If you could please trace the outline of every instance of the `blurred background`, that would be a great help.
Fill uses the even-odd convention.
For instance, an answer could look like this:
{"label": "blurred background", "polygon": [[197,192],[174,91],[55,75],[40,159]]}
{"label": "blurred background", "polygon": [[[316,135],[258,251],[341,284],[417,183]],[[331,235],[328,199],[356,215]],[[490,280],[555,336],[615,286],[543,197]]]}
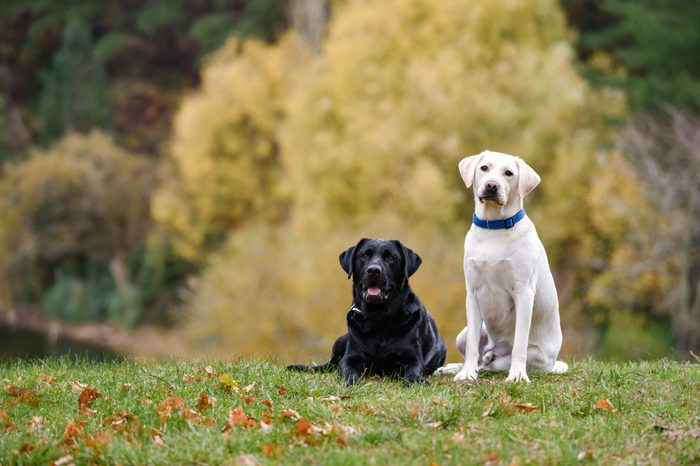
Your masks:
{"label": "blurred background", "polygon": [[122,354],[153,357],[258,356],[296,362],[325,359],[335,338],[344,332],[352,288],[338,264],[338,254],[364,236],[400,239],[424,260],[411,284],[435,318],[450,348],[449,359],[458,360],[453,339],[465,323],[462,253],[474,201],[457,173],[459,159],[489,149],[521,155],[544,180],[525,202],[548,252],[560,296],[565,358],[592,356],[616,360],[664,357],[692,359],[700,347],[700,4],[693,0],[160,0],[4,0],[0,10],[0,358],[87,351],[97,359]]}

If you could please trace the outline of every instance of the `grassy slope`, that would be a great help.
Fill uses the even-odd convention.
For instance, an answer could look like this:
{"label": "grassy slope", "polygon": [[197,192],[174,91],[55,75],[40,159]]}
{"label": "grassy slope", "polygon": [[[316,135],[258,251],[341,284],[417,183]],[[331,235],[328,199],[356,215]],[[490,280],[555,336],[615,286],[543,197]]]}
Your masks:
{"label": "grassy slope", "polygon": [[[430,385],[405,388],[397,381],[373,379],[345,389],[336,374],[312,375],[285,372],[281,367],[263,362],[213,362],[214,375],[210,376],[199,362],[141,363],[73,363],[64,359],[30,363],[0,363],[0,377],[5,387],[0,393],[0,464],[45,464],[71,454],[76,464],[103,463],[138,464],[234,464],[241,462],[312,464],[529,464],[618,463],[700,464],[700,370],[698,366],[667,361],[615,364],[590,361],[573,364],[568,375],[533,375],[531,385],[505,383],[503,375],[483,375],[477,384],[453,384],[450,378],[432,378]],[[253,427],[234,425],[228,433],[221,433],[231,410],[239,407],[256,420]],[[73,385],[76,380],[102,394],[80,414],[79,397],[84,389]],[[170,418],[161,403],[169,397],[179,397],[192,412],[184,419],[182,409],[175,406]],[[215,406],[196,416],[198,398],[203,392],[218,399]],[[279,416],[286,409],[292,409],[322,432],[292,417]],[[218,379],[224,373],[241,384],[228,382],[230,389]],[[269,419],[269,429],[260,428],[260,419]],[[31,388],[37,392],[24,392],[13,387]],[[243,387],[255,383],[247,392]]]}

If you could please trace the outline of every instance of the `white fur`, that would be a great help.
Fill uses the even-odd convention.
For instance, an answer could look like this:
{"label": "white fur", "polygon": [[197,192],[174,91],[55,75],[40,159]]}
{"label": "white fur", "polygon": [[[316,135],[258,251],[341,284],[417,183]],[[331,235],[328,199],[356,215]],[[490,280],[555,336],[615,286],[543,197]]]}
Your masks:
{"label": "white fur", "polygon": [[[544,248],[530,219],[526,216],[511,229],[489,230],[472,225],[465,238],[464,270],[467,288],[466,306],[468,326],[457,336],[457,347],[465,357],[464,365],[451,364],[439,369],[438,373],[456,373],[455,381],[476,380],[480,369],[491,371],[509,371],[507,381],[530,381],[526,371],[566,373],[568,366],[557,359],[562,342],[557,293]],[[534,170],[518,157],[497,152],[485,151],[477,155],[463,159],[458,166],[467,189],[474,184],[475,210],[478,217],[485,220],[496,220],[511,217],[523,207],[523,198],[539,184],[540,178]],[[494,199],[484,199],[486,182],[498,184],[498,196]]]}

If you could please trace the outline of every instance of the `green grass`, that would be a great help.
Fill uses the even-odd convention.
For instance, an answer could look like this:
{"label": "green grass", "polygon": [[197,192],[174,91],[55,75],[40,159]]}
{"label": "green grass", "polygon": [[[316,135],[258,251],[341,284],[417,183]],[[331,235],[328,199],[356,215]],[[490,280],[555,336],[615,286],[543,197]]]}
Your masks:
{"label": "green grass", "polygon": [[[449,377],[432,377],[429,384],[404,388],[400,382],[373,378],[346,389],[336,374],[293,374],[270,362],[212,362],[213,376],[206,372],[207,362],[72,362],[67,359],[49,359],[41,362],[0,362],[0,465],[45,464],[64,458],[64,464],[317,464],[397,464],[402,465],[463,464],[700,464],[700,371],[697,365],[672,362],[604,363],[592,361],[571,364],[569,374],[531,375],[532,384],[507,384],[504,375],[482,375],[477,384],[454,384]],[[239,415],[228,432],[221,432],[233,410],[240,407],[251,420],[247,422]],[[197,406],[202,392],[217,399],[214,407]],[[83,393],[84,408],[80,411],[80,394],[92,387],[102,396],[90,401],[90,391]],[[167,398],[181,398],[186,410],[175,400],[163,403]],[[285,410],[296,410],[302,420],[296,418]]]}

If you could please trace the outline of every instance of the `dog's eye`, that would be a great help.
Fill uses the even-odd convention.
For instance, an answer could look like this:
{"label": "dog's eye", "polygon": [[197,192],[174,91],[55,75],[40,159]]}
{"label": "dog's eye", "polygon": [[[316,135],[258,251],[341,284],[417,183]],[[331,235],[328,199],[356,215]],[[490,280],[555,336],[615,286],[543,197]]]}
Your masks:
{"label": "dog's eye", "polygon": [[485,172],[488,171],[488,166],[486,165],[482,165],[480,168],[481,170]]}
{"label": "dog's eye", "polygon": [[394,256],[392,255],[388,255],[386,258],[387,261],[391,263],[395,263],[398,259]]}
{"label": "dog's eye", "polygon": [[513,172],[509,170],[506,170],[505,173],[505,175],[509,177],[513,176]]}
{"label": "dog's eye", "polygon": [[366,253],[363,253],[360,257],[361,260],[365,261],[369,259],[369,254],[365,252]]}

